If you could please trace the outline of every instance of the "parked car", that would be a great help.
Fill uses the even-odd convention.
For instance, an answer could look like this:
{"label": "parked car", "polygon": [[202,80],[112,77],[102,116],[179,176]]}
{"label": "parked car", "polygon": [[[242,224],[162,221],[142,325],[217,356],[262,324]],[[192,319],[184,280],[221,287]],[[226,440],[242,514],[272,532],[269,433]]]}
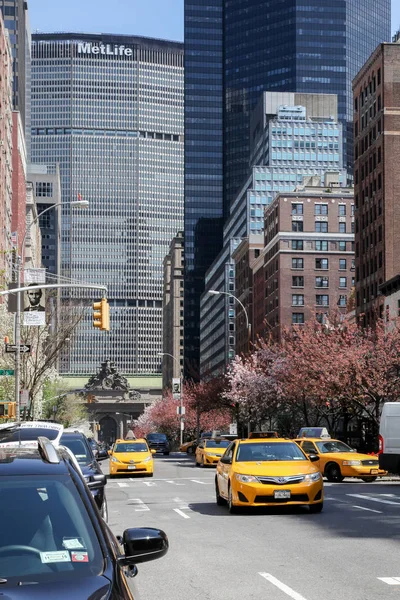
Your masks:
{"label": "parked car", "polygon": [[[68,448],[74,455],[77,460],[83,475],[104,520],[108,521],[108,512],[107,501],[105,492],[105,488],[107,481],[106,477],[103,473],[99,462],[102,458],[96,457],[87,438],[83,433],[77,432],[64,432],[60,440],[60,444]],[[104,458],[108,458],[107,451]]]}
{"label": "parked car", "polygon": [[380,422],[379,439],[379,467],[393,474],[400,474],[400,403],[394,402],[388,402],[383,405]]}
{"label": "parked car", "polygon": [[150,433],[146,435],[146,440],[148,444],[150,449],[155,449],[157,453],[162,453],[165,455],[169,455],[170,451],[170,446],[169,441],[166,434],[162,433]]}
{"label": "parked car", "polygon": [[133,577],[138,573],[136,564],[158,558],[166,554],[168,547],[168,538],[163,531],[153,528],[140,528],[126,529],[121,537],[116,538],[101,517],[96,504],[85,481],[70,454],[64,447],[55,448],[48,439],[40,436],[36,448],[16,447],[0,447],[0,512],[2,519],[0,542],[0,575],[1,593],[10,600],[71,600],[87,600],[97,598],[108,600],[138,600],[138,594],[133,580],[129,586],[127,577]]}

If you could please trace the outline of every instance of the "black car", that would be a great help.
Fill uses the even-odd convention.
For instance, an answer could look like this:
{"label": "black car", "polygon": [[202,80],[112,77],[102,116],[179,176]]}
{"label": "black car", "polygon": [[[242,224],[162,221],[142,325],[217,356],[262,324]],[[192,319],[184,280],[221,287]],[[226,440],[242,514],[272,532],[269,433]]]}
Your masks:
{"label": "black car", "polygon": [[137,574],[136,564],[164,556],[168,549],[168,539],[163,531],[152,528],[137,528],[125,530],[121,538],[116,539],[104,521],[71,453],[61,445],[57,450],[47,438],[39,437],[37,448],[16,447],[12,448],[0,448],[0,512],[2,521],[0,539],[0,595],[10,600],[96,600],[136,600],[138,596],[133,582],[128,586],[127,578]]}
{"label": "black car", "polygon": [[108,454],[106,451],[103,456],[99,451],[96,458],[88,439],[83,433],[77,432],[64,432],[60,439],[60,445],[66,446],[75,456],[78,462],[84,477],[90,489],[103,518],[107,522],[108,516],[107,502],[105,492],[105,486],[107,482],[106,476],[103,473],[98,461],[103,460],[108,458]]}
{"label": "black car", "polygon": [[169,455],[170,451],[169,441],[166,434],[162,433],[149,433],[146,437],[147,442],[150,449],[155,449],[157,453],[162,453],[165,455]]}

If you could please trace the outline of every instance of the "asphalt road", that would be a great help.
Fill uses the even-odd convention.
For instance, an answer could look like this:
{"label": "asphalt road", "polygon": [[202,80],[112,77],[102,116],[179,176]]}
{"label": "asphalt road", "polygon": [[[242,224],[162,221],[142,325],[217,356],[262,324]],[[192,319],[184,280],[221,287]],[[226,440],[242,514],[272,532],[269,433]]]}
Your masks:
{"label": "asphalt road", "polygon": [[[115,534],[121,534],[126,527],[149,526],[164,529],[169,536],[170,550],[166,557],[140,566],[136,582],[143,600],[289,600],[385,600],[398,599],[400,592],[400,483],[384,481],[369,484],[347,480],[340,484],[325,483],[325,505],[322,514],[310,515],[307,509],[297,508],[249,509],[240,514],[230,515],[226,507],[216,506],[214,495],[215,468],[196,468],[193,459],[182,453],[173,453],[167,457],[156,455],[154,478],[124,477],[107,481],[107,493],[110,525]],[[108,462],[103,470],[108,473]]]}

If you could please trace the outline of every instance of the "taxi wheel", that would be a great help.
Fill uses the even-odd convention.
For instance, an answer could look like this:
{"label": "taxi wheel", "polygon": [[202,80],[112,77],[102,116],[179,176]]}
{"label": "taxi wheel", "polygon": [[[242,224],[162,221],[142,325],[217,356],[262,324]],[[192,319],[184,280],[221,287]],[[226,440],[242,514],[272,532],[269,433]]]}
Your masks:
{"label": "taxi wheel", "polygon": [[217,479],[215,479],[215,486],[216,502],[218,506],[221,506],[226,505],[226,500],[220,496],[218,484]]}
{"label": "taxi wheel", "polygon": [[322,503],[311,505],[309,506],[310,512],[310,513],[314,514],[321,513],[323,509],[323,502],[320,502]]}
{"label": "taxi wheel", "polygon": [[360,478],[363,479],[361,480],[367,483],[371,483],[375,481],[376,481],[377,477],[371,476],[373,477],[364,477]]}
{"label": "taxi wheel", "polygon": [[233,504],[232,492],[231,487],[229,487],[228,496],[228,508],[230,513],[233,514],[239,512],[239,508]]}
{"label": "taxi wheel", "polygon": [[325,474],[329,482],[341,482],[345,479],[344,478],[341,474],[340,467],[335,463],[332,464],[327,467]]}
{"label": "taxi wheel", "polygon": [[154,473],[148,473],[147,476],[149,477],[153,477]]}

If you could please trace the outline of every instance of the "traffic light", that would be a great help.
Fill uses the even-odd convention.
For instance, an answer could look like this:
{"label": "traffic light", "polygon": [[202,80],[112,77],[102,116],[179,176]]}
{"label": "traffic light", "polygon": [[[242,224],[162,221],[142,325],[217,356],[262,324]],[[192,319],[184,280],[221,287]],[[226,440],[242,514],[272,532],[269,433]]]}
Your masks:
{"label": "traffic light", "polygon": [[101,301],[93,303],[93,326],[103,331],[110,331],[109,305],[107,299],[103,298]]}
{"label": "traffic light", "polygon": [[0,419],[8,419],[15,418],[16,416],[16,404],[15,402],[5,401],[1,401],[0,404]]}
{"label": "traffic light", "polygon": [[14,402],[9,402],[8,405],[8,418],[15,418],[16,416],[16,403]]}

